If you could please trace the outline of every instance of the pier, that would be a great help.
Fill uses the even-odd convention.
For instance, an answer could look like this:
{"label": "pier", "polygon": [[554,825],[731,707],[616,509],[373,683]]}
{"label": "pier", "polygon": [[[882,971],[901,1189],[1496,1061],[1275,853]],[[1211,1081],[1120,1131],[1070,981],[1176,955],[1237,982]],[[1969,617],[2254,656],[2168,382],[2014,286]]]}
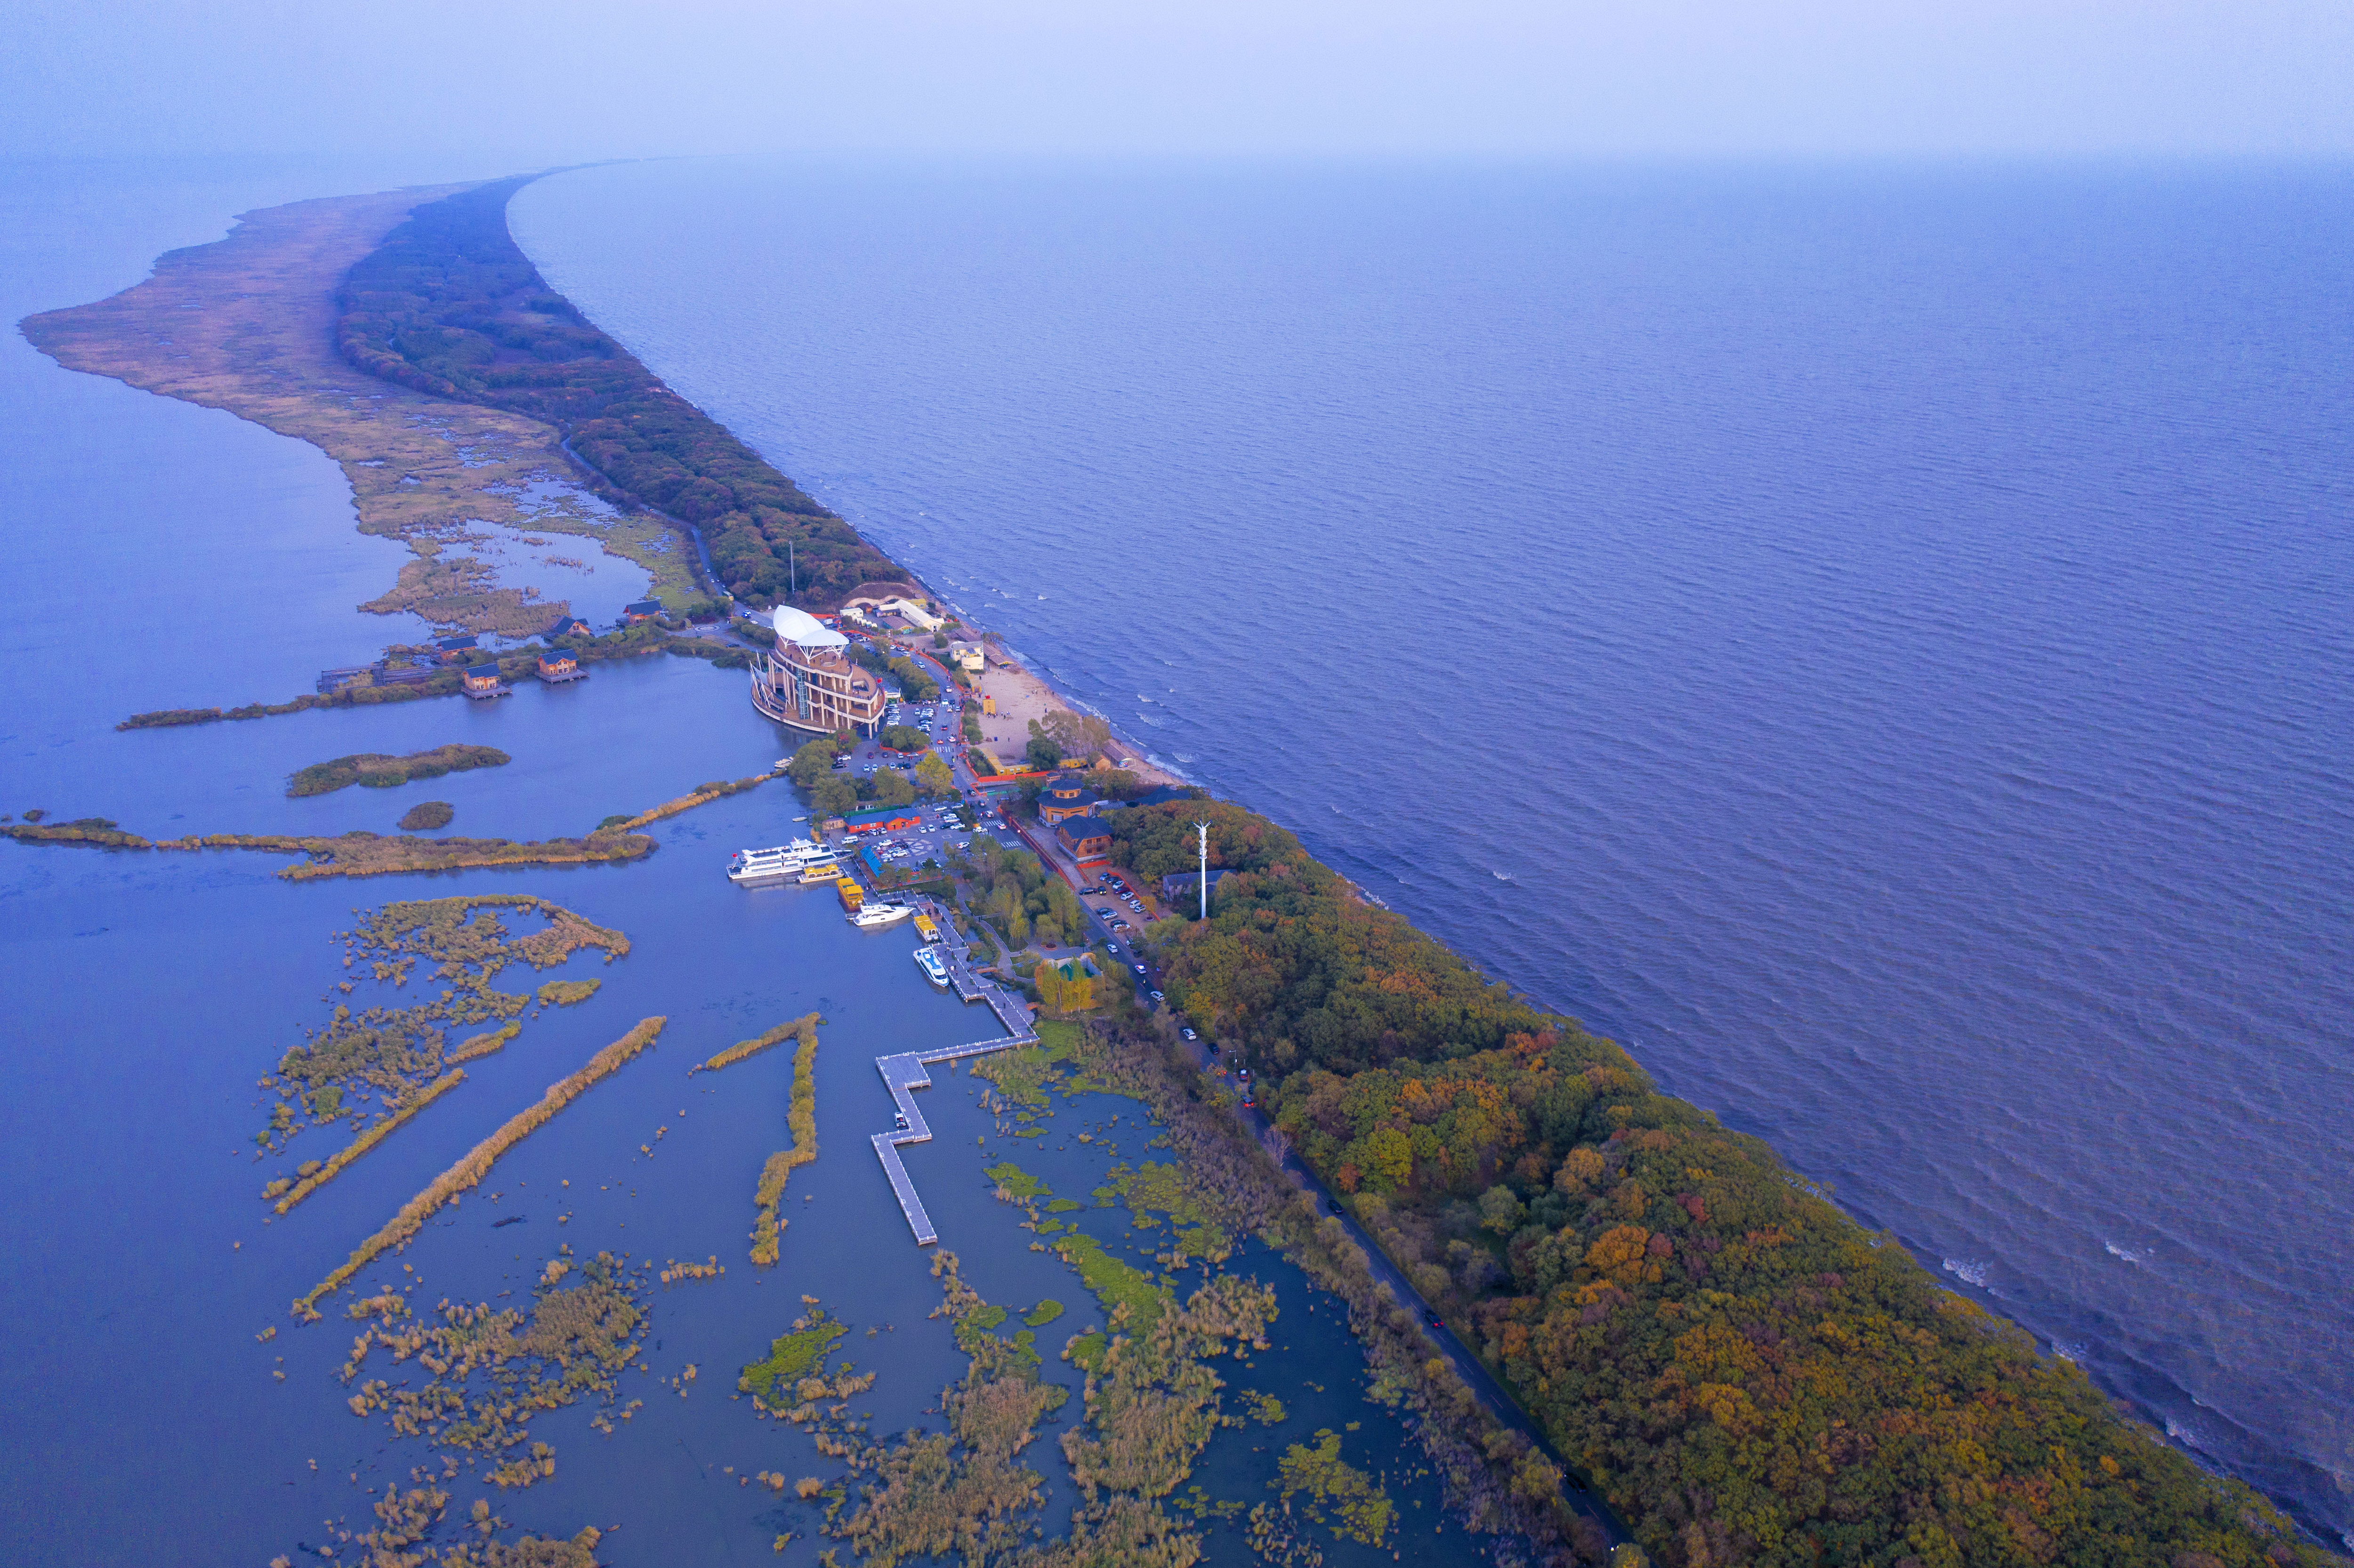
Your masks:
{"label": "pier", "polygon": [[[951,987],[962,1001],[986,1001],[1009,1033],[957,1045],[881,1056],[875,1062],[905,1126],[873,1137],[872,1142],[918,1246],[934,1245],[938,1237],[899,1155],[899,1146],[928,1141],[933,1137],[914,1097],[915,1090],[931,1087],[928,1065],[960,1060],[1035,1044],[1039,1039],[1027,1006],[1000,986],[973,973],[961,954],[945,942],[940,946],[949,968]],[[945,912],[925,901],[926,911],[949,931]]]}

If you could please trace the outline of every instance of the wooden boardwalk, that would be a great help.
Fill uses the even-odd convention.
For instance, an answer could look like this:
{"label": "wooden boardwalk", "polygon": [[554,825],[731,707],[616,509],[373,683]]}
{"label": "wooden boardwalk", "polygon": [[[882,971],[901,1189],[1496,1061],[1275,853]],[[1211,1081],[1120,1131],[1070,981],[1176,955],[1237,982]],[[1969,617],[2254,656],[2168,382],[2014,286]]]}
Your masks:
{"label": "wooden boardwalk", "polygon": [[[949,965],[952,988],[961,1000],[987,1001],[1008,1034],[933,1050],[896,1054],[877,1058],[876,1065],[892,1097],[902,1125],[892,1131],[873,1135],[873,1144],[918,1246],[936,1244],[938,1236],[900,1158],[899,1146],[928,1141],[933,1136],[914,1097],[914,1091],[932,1086],[927,1065],[978,1056],[1035,1044],[1038,1038],[1027,1006],[999,986],[972,973],[960,955],[943,944],[943,954]],[[941,911],[929,910],[947,930]]]}

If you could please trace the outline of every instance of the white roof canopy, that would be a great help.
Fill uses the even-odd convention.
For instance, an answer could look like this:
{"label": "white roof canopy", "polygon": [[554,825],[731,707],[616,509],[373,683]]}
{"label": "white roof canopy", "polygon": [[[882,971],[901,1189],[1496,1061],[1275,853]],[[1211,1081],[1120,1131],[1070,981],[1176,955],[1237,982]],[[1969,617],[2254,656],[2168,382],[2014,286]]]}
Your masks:
{"label": "white roof canopy", "polygon": [[790,606],[779,605],[772,613],[772,626],[779,641],[792,642],[807,650],[840,649],[847,645],[848,638],[840,631],[828,628],[807,612]]}

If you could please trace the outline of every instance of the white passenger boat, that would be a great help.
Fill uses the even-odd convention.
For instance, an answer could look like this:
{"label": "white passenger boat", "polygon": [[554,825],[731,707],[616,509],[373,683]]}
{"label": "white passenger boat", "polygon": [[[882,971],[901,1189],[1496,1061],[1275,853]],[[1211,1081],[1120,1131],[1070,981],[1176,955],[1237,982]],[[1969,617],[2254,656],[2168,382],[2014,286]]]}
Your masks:
{"label": "white passenger boat", "polygon": [[912,906],[888,904],[875,905],[869,904],[848,916],[851,923],[862,928],[877,927],[893,924],[911,916],[916,912]]}
{"label": "white passenger boat", "polygon": [[832,857],[822,846],[804,839],[764,849],[744,849],[737,851],[728,863],[727,875],[740,885],[755,885],[776,882],[796,882],[803,880],[803,873],[813,864],[830,861]]}
{"label": "white passenger boat", "polygon": [[936,948],[926,946],[915,949],[914,960],[935,987],[945,989],[949,985],[949,974],[948,967]]}

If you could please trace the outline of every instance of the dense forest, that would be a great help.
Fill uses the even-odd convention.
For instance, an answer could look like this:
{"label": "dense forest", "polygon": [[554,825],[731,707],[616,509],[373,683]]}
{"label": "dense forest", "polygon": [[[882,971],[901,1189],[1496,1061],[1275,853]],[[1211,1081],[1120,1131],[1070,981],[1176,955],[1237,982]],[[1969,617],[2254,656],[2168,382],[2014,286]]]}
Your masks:
{"label": "dense forest", "polygon": [[1860,1228],[1754,1139],[1657,1089],[1625,1051],[1499,987],[1311,859],[1290,833],[1235,806],[1202,801],[1113,812],[1114,860],[1147,876],[1193,865],[1193,820],[1212,821],[1213,865],[1227,868],[1209,920],[1156,926],[1172,1000],[1258,1068],[1265,1104],[1301,1156],[1352,1203],[1368,1228],[1667,1564],[1883,1564],[1897,1568],[2062,1563],[2194,1568],[2335,1563],[2250,1488],[2213,1478],[2117,1411],[2073,1364],[2040,1355],[2025,1332],[1942,1287],[1893,1237]]}
{"label": "dense forest", "polygon": [[509,409],[557,426],[576,453],[625,494],[699,528],[724,587],[763,606],[784,599],[795,582],[794,603],[827,609],[866,580],[898,580],[905,575],[889,559],[715,421],[681,397],[547,286],[507,230],[506,205],[528,176],[497,182],[420,207],[348,273],[339,295],[338,347],[361,370],[431,395]]}

